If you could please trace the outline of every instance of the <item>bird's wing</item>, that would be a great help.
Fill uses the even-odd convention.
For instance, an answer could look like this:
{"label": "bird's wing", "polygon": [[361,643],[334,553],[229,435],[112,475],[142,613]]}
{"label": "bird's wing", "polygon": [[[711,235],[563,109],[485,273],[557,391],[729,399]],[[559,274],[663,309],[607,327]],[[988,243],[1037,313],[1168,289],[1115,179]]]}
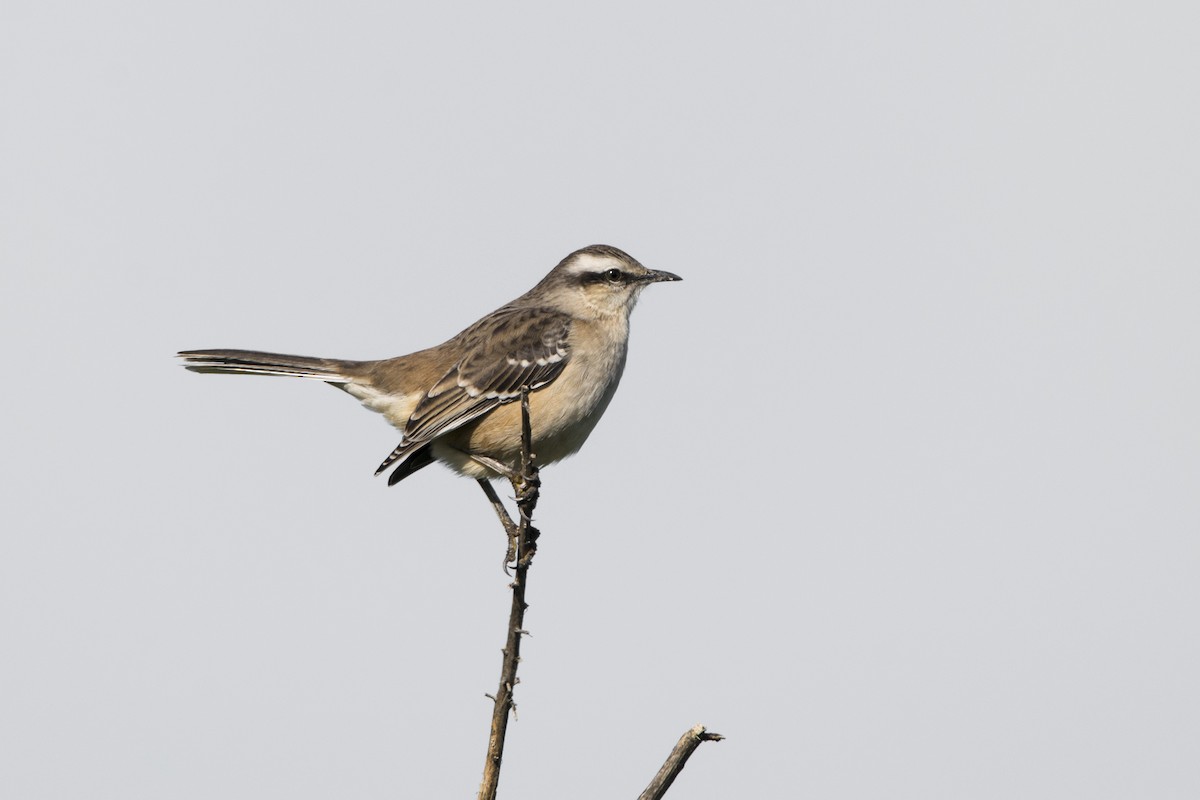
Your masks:
{"label": "bird's wing", "polygon": [[519,399],[522,386],[534,391],[551,383],[562,371],[570,355],[567,341],[572,320],[567,315],[546,309],[532,308],[503,309],[480,321],[462,334],[463,356],[418,402],[403,431],[403,441],[379,467],[377,475],[415,448],[464,425],[503,404]]}

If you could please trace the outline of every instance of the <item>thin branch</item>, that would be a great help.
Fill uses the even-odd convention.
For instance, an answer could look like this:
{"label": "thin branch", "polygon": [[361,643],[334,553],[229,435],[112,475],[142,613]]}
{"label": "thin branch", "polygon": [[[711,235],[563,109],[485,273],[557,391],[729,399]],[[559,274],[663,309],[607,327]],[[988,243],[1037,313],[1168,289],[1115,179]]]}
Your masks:
{"label": "thin branch", "polygon": [[724,737],[720,734],[708,732],[704,726],[699,724],[684,733],[654,778],[637,800],[660,800],[683,768],[691,754],[705,741],[721,741]]}
{"label": "thin branch", "polygon": [[[519,523],[513,522],[488,483],[484,489],[496,508],[510,537],[511,558],[506,556],[506,568],[511,562],[514,572],[508,632],[503,656],[501,676],[496,694],[492,696],[494,707],[483,777],[478,795],[479,800],[495,800],[510,710],[515,718],[516,706],[512,693],[518,681],[517,674],[522,636],[527,633],[523,628],[527,574],[532,559],[536,552],[536,542],[540,532],[530,523],[538,501],[540,482],[531,447],[528,387],[522,387],[521,405],[522,417],[522,448],[520,469],[512,479],[519,515]],[[511,535],[514,527],[517,535]]]}

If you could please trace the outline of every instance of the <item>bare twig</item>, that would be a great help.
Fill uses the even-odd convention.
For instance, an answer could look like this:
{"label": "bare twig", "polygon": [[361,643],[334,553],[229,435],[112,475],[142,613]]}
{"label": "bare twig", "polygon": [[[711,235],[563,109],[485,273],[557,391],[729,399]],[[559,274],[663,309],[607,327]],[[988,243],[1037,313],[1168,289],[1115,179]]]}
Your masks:
{"label": "bare twig", "polygon": [[538,501],[540,481],[531,450],[531,433],[528,388],[522,387],[521,405],[522,417],[522,448],[520,469],[512,479],[519,515],[519,523],[514,523],[489,484],[483,490],[489,495],[510,537],[510,555],[505,558],[506,567],[512,563],[514,574],[508,630],[499,685],[495,696],[487,695],[495,702],[483,777],[478,795],[479,800],[495,800],[510,710],[515,718],[516,706],[512,693],[518,681],[517,674],[522,636],[528,634],[523,628],[523,619],[526,608],[525,595],[528,568],[536,551],[536,543],[539,533],[530,522]]}
{"label": "bare twig", "polygon": [[720,741],[725,737],[716,733],[708,732],[704,726],[698,724],[684,733],[654,778],[640,796],[638,800],[660,800],[683,768],[691,754],[705,741]]}
{"label": "bare twig", "polygon": [[[522,637],[528,634],[523,627],[528,569],[535,554],[539,532],[530,522],[539,498],[540,480],[532,451],[528,387],[522,387],[521,403],[522,421],[522,444],[520,469],[511,477],[519,515],[517,522],[511,518],[491,484],[484,479],[479,482],[501,521],[509,538],[504,569],[513,568],[512,596],[506,644],[503,653],[501,677],[496,693],[486,695],[494,704],[487,754],[478,800],[495,800],[510,712],[516,719],[516,704],[513,698],[514,688],[519,682],[517,675]],[[683,735],[639,800],[660,800],[701,742],[723,740],[723,735],[708,732],[702,725],[696,725]]]}

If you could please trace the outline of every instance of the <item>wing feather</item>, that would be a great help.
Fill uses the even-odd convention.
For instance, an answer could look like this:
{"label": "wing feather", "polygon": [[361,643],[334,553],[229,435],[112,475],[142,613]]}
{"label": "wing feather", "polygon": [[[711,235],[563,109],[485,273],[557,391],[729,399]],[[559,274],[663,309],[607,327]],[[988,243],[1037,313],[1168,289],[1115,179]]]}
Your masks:
{"label": "wing feather", "polygon": [[507,308],[485,318],[462,334],[463,356],[426,394],[412,412],[403,432],[403,441],[381,465],[377,474],[419,447],[478,418],[499,406],[519,399],[522,386],[528,386],[532,392],[547,385],[560,375],[570,356],[568,341],[571,318],[559,312],[538,308]]}
{"label": "wing feather", "polygon": [[519,398],[522,385],[535,390],[548,384],[560,374],[569,357],[567,341],[571,319],[562,313],[547,310],[522,308],[506,310],[488,317],[464,334],[465,354],[414,409],[404,431],[405,440],[427,441],[461,426],[500,405]]}

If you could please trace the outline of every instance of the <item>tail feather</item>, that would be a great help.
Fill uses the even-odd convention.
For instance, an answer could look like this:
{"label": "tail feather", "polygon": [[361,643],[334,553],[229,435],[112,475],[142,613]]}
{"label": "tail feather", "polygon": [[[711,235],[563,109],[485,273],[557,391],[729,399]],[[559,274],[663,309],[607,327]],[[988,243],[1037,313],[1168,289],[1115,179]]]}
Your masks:
{"label": "tail feather", "polygon": [[[187,369],[202,373],[266,375],[304,378],[324,381],[349,391],[374,410],[381,410],[368,401],[376,393],[371,392],[370,367],[377,362],[352,361],[231,349],[181,351],[177,354]],[[401,442],[376,470],[377,475],[394,466],[387,485],[392,485],[435,462],[429,443],[413,448],[409,442]]]}
{"label": "tail feather", "polygon": [[177,354],[184,362],[183,366],[192,371],[203,373],[246,374],[294,377],[320,380],[335,384],[344,384],[352,382],[354,370],[361,362],[231,349],[183,351]]}

